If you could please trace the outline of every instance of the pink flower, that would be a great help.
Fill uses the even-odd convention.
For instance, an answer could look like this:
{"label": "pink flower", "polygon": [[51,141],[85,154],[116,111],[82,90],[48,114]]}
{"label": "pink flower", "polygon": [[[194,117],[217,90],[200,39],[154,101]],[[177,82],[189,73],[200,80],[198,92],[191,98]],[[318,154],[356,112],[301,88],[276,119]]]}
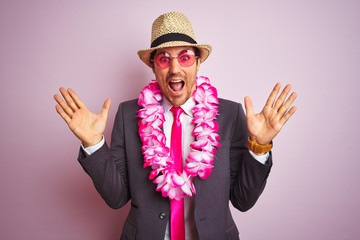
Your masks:
{"label": "pink flower", "polygon": [[155,154],[160,156],[164,156],[168,155],[169,151],[169,148],[165,147],[157,146],[152,147],[148,146],[145,148],[143,148],[143,154],[147,156],[151,156],[155,155]]}
{"label": "pink flower", "polygon": [[208,164],[200,162],[190,162],[192,163],[188,163],[184,168],[184,169],[187,173],[193,177],[198,176],[202,179],[209,177],[212,171],[213,166],[210,164]]}
{"label": "pink flower", "polygon": [[138,109],[138,114],[137,116],[141,118],[148,118],[154,115],[158,117],[159,117],[164,114],[164,108],[160,105],[151,105],[139,110]]}
{"label": "pink flower", "polygon": [[139,120],[138,125],[140,128],[144,126],[150,125],[154,127],[155,128],[162,128],[163,124],[165,120],[163,117],[159,116],[152,116],[146,119],[143,119]]}
{"label": "pink flower", "polygon": [[141,93],[139,97],[138,104],[139,105],[143,107],[153,104],[154,105],[158,103],[158,102],[155,96],[152,92],[147,89],[144,89]]}
{"label": "pink flower", "polygon": [[194,111],[194,120],[193,118],[192,123],[196,124],[204,122],[212,122],[214,118],[215,120],[217,113],[218,115],[218,110],[216,109],[211,109],[207,111],[203,110],[198,111]]}
{"label": "pink flower", "polygon": [[[155,95],[160,95],[162,96],[161,92],[160,87],[156,80],[152,80],[147,87],[148,87],[148,89],[152,91],[154,94]],[[162,99],[158,100],[159,101]]]}
{"label": "pink flower", "polygon": [[200,76],[196,78],[197,87],[198,86],[199,86],[203,83],[209,83],[210,85],[210,82],[209,78],[202,76]]}
{"label": "pink flower", "polygon": [[160,128],[162,127],[165,120],[164,115],[164,108],[160,105],[149,105],[151,106],[142,109],[138,111],[138,113],[137,117],[143,118],[139,121],[139,123],[138,124],[140,128],[148,124],[152,125],[152,126]]}
{"label": "pink flower", "polygon": [[212,141],[211,143],[207,138],[202,138],[204,139],[200,139],[194,142],[190,145],[191,147],[197,150],[202,150],[207,151],[215,154],[216,150],[212,145]]}
{"label": "pink flower", "polygon": [[195,127],[193,131],[193,135],[198,138],[207,137],[211,135],[217,135],[216,133],[218,130],[218,126],[217,122],[213,121],[211,122],[204,122],[200,124],[199,124]]}
{"label": "pink flower", "polygon": [[205,105],[210,104],[219,104],[217,96],[217,92],[216,88],[213,87],[208,83],[205,82],[198,86],[194,93],[194,99],[199,103],[204,103]]}
{"label": "pink flower", "polygon": [[155,169],[150,172],[149,179],[152,180],[163,170],[166,168],[158,167],[160,168]]}
{"label": "pink flower", "polygon": [[203,162],[208,164],[212,164],[213,162],[214,154],[210,152],[194,150],[192,150],[189,154],[189,156],[187,160],[189,162]]}
{"label": "pink flower", "polygon": [[145,107],[148,105],[156,105],[162,98],[162,96],[160,88],[157,82],[153,80],[149,85],[144,88],[140,94],[138,101],[138,105],[144,107]]}
{"label": "pink flower", "polygon": [[152,167],[153,166],[160,167],[166,167],[168,164],[168,158],[170,157],[154,155],[152,156],[144,156],[144,165],[147,165],[143,167],[148,167],[150,163]]}
{"label": "pink flower", "polygon": [[140,129],[139,130],[139,134],[144,144],[143,148],[144,146],[145,148],[150,147],[154,147],[152,146],[159,147],[165,145],[166,139],[164,134],[161,130],[157,129],[155,129],[151,126],[147,126]]}
{"label": "pink flower", "polygon": [[170,199],[174,199],[179,200],[183,199],[185,195],[192,196],[192,191],[193,189],[195,193],[195,189],[191,181],[188,181],[188,177],[186,173],[187,172],[184,172],[180,174],[173,169],[169,169],[164,175],[161,175],[156,178],[153,182],[157,184],[158,184],[156,190],[159,191],[161,190],[163,198],[164,197],[169,197]]}

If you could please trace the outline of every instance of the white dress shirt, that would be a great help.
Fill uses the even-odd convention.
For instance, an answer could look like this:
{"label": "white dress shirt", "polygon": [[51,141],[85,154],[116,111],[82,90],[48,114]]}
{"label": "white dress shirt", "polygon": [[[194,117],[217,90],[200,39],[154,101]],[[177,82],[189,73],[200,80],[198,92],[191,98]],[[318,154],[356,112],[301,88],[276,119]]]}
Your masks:
{"label": "white dress shirt", "polygon": [[[188,156],[191,150],[190,145],[195,139],[192,133],[194,126],[191,122],[193,118],[192,108],[197,104],[191,96],[181,107],[184,112],[180,116],[180,120],[182,124],[182,151],[183,167],[185,164],[185,160]],[[185,196],[184,200],[184,204],[185,230],[185,239],[190,240],[195,240],[199,239],[194,218],[194,198]],[[166,138],[166,146],[170,148],[172,124],[174,120],[173,113],[169,110],[174,106],[164,98],[162,104],[165,110],[164,117],[165,117],[165,121],[163,126],[163,130]],[[105,142],[104,137],[98,144],[86,148],[82,147],[86,154],[90,155],[101,147]],[[261,156],[257,156],[249,150],[250,154],[258,161],[264,164],[268,158],[269,152]],[[167,225],[164,240],[170,240],[170,225],[168,221]]]}

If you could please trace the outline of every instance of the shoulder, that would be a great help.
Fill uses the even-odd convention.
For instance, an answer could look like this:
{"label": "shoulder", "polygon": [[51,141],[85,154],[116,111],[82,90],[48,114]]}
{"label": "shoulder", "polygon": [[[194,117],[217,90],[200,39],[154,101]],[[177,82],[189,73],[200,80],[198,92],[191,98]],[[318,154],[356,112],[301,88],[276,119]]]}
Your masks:
{"label": "shoulder", "polygon": [[137,107],[139,108],[138,103],[138,98],[135,99],[129,100],[128,100],[120,103],[120,106]]}
{"label": "shoulder", "polygon": [[245,119],[245,115],[244,110],[241,103],[240,103],[230,100],[219,98],[219,103],[218,112],[219,114],[217,118],[218,118],[219,122],[224,121],[228,123],[232,122],[236,122],[236,121]]}
{"label": "shoulder", "polygon": [[226,111],[230,110],[235,111],[233,110],[237,109],[241,108],[242,105],[239,103],[234,101],[221,98],[219,98],[219,111],[221,110]]}
{"label": "shoulder", "polygon": [[128,110],[134,110],[136,111],[141,108],[140,107],[138,104],[138,99],[131,99],[133,100],[128,100],[120,103],[119,105],[119,109]]}
{"label": "shoulder", "polygon": [[138,99],[131,99],[133,100],[128,100],[120,103],[118,107],[117,115],[119,116],[122,115],[125,117],[127,116],[132,117],[137,115],[137,111],[141,108],[140,107],[138,104]]}

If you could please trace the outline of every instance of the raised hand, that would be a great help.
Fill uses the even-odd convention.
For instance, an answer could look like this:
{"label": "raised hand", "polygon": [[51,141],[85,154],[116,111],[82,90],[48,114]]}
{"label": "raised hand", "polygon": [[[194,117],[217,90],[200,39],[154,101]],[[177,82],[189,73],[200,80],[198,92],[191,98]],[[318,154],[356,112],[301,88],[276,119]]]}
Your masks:
{"label": "raised hand", "polygon": [[270,143],[276,135],[277,135],[284,125],[295,112],[297,108],[294,106],[290,107],[298,95],[294,91],[286,101],[286,98],[289,93],[291,89],[291,85],[289,84],[285,87],[278,98],[276,99],[277,96],[281,87],[281,83],[277,83],[274,88],[269,97],[264,107],[260,113],[256,114],[253,111],[253,105],[251,99],[247,96],[244,100],[245,104],[247,125],[250,136],[252,140],[262,145],[266,145]]}
{"label": "raised hand", "polygon": [[72,89],[65,90],[61,86],[60,91],[65,101],[57,94],[54,95],[54,98],[58,104],[56,106],[56,110],[61,117],[65,120],[71,130],[83,143],[84,147],[92,146],[98,143],[102,140],[103,133],[105,129],[106,124],[111,103],[111,99],[107,99],[103,105],[102,109],[100,114],[95,114],[89,111],[80,99],[75,93]]}

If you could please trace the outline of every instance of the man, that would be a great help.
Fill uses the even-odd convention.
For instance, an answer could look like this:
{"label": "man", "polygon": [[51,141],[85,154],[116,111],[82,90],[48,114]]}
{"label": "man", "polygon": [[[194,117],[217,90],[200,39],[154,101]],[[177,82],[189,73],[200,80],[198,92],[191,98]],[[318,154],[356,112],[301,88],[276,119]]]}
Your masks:
{"label": "man", "polygon": [[245,98],[246,117],[243,111],[241,105],[224,99],[218,99],[216,91],[207,78],[196,76],[200,66],[213,50],[209,44],[197,44],[190,22],[184,14],[171,12],[162,15],[153,22],[151,48],[138,51],[139,58],[155,73],[156,80],[144,88],[138,99],[125,102],[120,104],[115,120],[110,150],[105,142],[103,135],[108,115],[111,99],[106,100],[99,115],[91,113],[72,90],[59,89],[65,101],[58,95],[54,97],[58,103],[56,110],[83,144],[78,159],[84,169],[91,177],[97,190],[111,208],[120,208],[131,199],[131,208],[123,228],[122,239],[239,239],[239,234],[230,212],[228,204],[230,200],[235,208],[245,212],[253,206],[264,189],[272,163],[271,152],[272,140],[297,108],[291,106],[297,95],[293,93],[285,100],[292,86],[287,85],[276,100],[281,84],[276,84],[261,113],[254,114],[250,97]]}

